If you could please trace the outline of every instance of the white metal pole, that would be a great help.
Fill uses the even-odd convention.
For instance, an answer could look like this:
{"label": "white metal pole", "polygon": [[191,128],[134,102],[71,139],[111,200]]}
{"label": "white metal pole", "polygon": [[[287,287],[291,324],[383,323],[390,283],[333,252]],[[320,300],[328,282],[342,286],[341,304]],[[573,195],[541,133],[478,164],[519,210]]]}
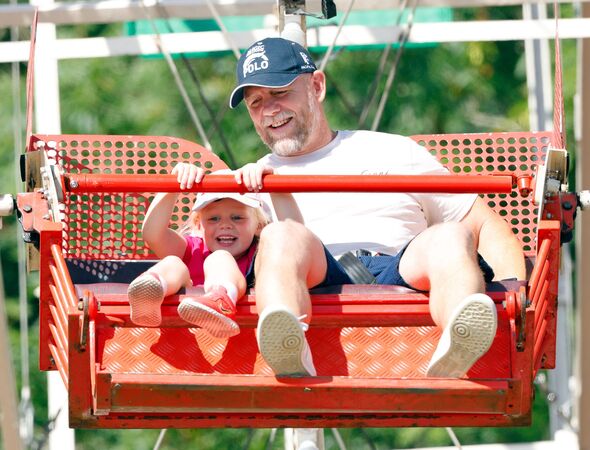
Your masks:
{"label": "white metal pole", "polygon": [[12,353],[10,348],[6,315],[3,281],[1,277],[2,271],[0,265],[0,354],[2,359],[0,363],[0,416],[1,432],[4,448],[12,450],[21,450],[24,448],[20,437],[19,428],[16,387],[11,357]]}
{"label": "white metal pole", "polygon": [[[37,29],[35,58],[34,97],[35,122],[34,131],[46,134],[61,134],[59,94],[58,63],[54,53],[56,38],[56,25],[48,23],[39,23]],[[48,411],[49,419],[54,421],[49,437],[49,450],[75,450],[75,439],[74,430],[69,428],[68,411],[68,395],[58,371],[48,372]],[[53,4],[53,0],[33,0],[32,4],[44,7]]]}
{"label": "white metal pole", "polygon": [[[407,43],[438,43],[503,41],[533,39],[553,39],[555,34],[554,20],[499,20],[487,21],[414,23]],[[152,35],[102,37],[59,39],[54,43],[54,51],[58,60],[69,59],[119,56],[128,55],[152,55],[161,53]],[[228,36],[219,31],[203,31],[169,34],[162,34],[161,39],[162,45],[171,53],[212,52],[230,50],[227,43]],[[388,26],[370,27],[360,25],[345,25],[335,41],[337,46],[358,45],[389,44],[404,28]],[[560,35],[562,39],[586,38],[590,36],[590,18],[568,18],[560,20]],[[25,40],[16,42],[0,42],[0,62],[27,61],[29,43]],[[253,30],[229,33],[229,37],[238,47],[247,48],[254,41],[278,34],[266,27]],[[308,47],[332,45],[337,33],[337,26],[320,26],[306,36]],[[4,13],[0,4],[0,18]]]}
{"label": "white metal pole", "polygon": [[[533,131],[543,131],[552,129],[552,106],[551,61],[549,54],[549,44],[548,39],[525,39],[525,50],[530,128]],[[547,20],[546,4],[523,4],[523,18],[526,20]]]}
{"label": "white metal pole", "polygon": [[[578,215],[576,226],[576,255],[577,291],[576,296],[578,311],[577,316],[578,344],[576,349],[577,373],[576,420],[579,431],[579,450],[590,450],[590,382],[590,332],[587,327],[590,322],[590,281],[588,275],[590,271],[590,217],[587,211]],[[576,118],[576,139],[577,143],[576,164],[576,190],[589,189],[590,183],[590,39],[580,39],[578,49],[578,78]],[[590,5],[586,3],[582,5],[582,15],[590,18]]]}
{"label": "white metal pole", "polygon": [[563,430],[571,432],[572,406],[573,393],[571,389],[571,383],[573,375],[573,357],[572,350],[575,339],[572,326],[575,320],[574,303],[574,289],[573,282],[574,264],[569,245],[565,243],[562,248],[560,274],[559,275],[556,346],[556,369],[547,371],[549,392],[550,431],[553,438],[557,439],[556,434]]}
{"label": "white metal pole", "polygon": [[[550,431],[553,438],[558,430],[569,429],[568,421],[571,416],[571,394],[569,388],[569,382],[572,374],[570,349],[572,337],[570,334],[571,328],[568,324],[573,317],[571,313],[573,306],[573,285],[571,256],[567,244],[562,250],[562,262],[560,270],[557,320],[556,369],[547,373],[549,393]],[[553,87],[551,73],[551,60],[548,39],[526,39],[525,44],[525,50],[530,128],[533,131],[547,131],[553,128],[552,112],[553,108]],[[543,3],[533,4],[523,4],[523,19],[528,20],[547,20],[547,5]]]}
{"label": "white metal pole", "polygon": [[[15,227],[15,232],[18,260],[18,272],[20,327],[21,381],[19,412],[20,412],[20,434],[25,446],[31,445],[33,439],[34,412],[31,398],[30,379],[28,310],[26,254],[25,245],[22,239],[22,231],[19,227]],[[15,182],[16,192],[22,192],[22,183],[18,175],[20,163],[19,156],[24,150],[23,139],[24,125],[22,120],[21,95],[21,72],[19,63],[12,62],[13,122]],[[11,41],[17,41],[19,37],[19,28],[14,25],[11,29]],[[11,0],[11,5],[16,5],[18,0]]]}

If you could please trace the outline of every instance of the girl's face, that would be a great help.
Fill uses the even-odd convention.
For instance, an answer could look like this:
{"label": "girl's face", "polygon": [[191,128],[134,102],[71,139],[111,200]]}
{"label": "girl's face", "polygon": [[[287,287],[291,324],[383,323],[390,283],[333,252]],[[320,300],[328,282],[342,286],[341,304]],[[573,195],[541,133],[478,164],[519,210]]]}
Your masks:
{"label": "girl's face", "polygon": [[256,235],[260,232],[261,226],[257,218],[254,208],[245,205],[233,199],[225,198],[211,203],[201,210],[200,215],[200,225],[202,229],[203,238],[208,249],[212,252],[218,250],[226,250],[236,259],[244,255],[247,251]]}

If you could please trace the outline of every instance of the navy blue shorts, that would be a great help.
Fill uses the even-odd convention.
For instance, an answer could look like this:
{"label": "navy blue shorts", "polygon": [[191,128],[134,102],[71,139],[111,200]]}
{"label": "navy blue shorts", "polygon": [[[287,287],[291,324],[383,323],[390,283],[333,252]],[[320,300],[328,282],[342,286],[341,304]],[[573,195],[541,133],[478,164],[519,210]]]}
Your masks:
{"label": "navy blue shorts", "polygon": [[[323,245],[325,255],[327,262],[327,269],[326,276],[322,283],[314,287],[325,287],[346,284],[354,284],[342,266]],[[250,288],[254,287],[255,281],[254,264],[256,256],[255,256],[252,261],[246,275],[247,286]]]}
{"label": "navy blue shorts", "polygon": [[354,283],[346,272],[343,267],[332,255],[324,245],[324,252],[326,257],[327,263],[327,268],[326,275],[323,281],[318,285],[313,288],[319,288],[337,285],[348,284],[354,284]]}
{"label": "navy blue shorts", "polygon": [[[376,279],[375,284],[403,286],[415,290],[417,290],[406,282],[399,272],[399,265],[402,257],[407,247],[407,245],[394,256],[389,255],[363,256],[358,256],[359,260],[366,266],[369,271]],[[324,287],[342,284],[354,284],[340,263],[324,248],[327,261],[327,272],[326,277],[322,283],[315,287]],[[495,276],[493,270],[478,252],[478,261],[486,283],[491,282]]]}
{"label": "navy blue shorts", "polygon": [[255,254],[247,270],[246,275],[245,274],[247,288],[253,288],[255,284],[255,275],[254,268],[256,256],[256,254]]}

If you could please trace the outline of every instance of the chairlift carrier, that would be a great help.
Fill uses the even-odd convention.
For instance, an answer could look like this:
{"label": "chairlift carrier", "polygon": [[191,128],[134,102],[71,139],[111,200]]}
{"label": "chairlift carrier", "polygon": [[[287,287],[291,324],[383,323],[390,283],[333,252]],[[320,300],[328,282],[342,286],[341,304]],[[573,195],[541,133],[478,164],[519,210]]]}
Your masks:
{"label": "chairlift carrier", "polygon": [[[509,426],[530,424],[533,379],[539,368],[554,368],[560,235],[564,222],[561,192],[547,193],[540,221],[532,198],[519,195],[530,191],[530,177],[551,146],[552,133],[484,133],[478,134],[413,136],[450,169],[449,179],[469,180],[479,178],[464,175],[507,174],[521,187],[509,193],[487,193],[488,204],[509,222],[525,249],[530,273],[528,280],[492,282],[486,288],[498,311],[498,331],[491,348],[462,379],[429,379],[423,374],[441,334],[429,315],[428,295],[393,286],[348,285],[328,290],[312,290],[313,320],[307,335],[317,369],[318,377],[276,378],[260,356],[254,334],[257,318],[253,291],[239,301],[237,319],[242,333],[228,340],[213,338],[179,318],[176,307],[184,295],[203,293],[199,286],[166,298],[162,307],[163,323],[157,328],[136,327],[130,320],[126,292],[128,283],[155,260],[141,238],[141,224],[153,193],[131,191],[143,179],[169,181],[172,162],[185,159],[212,171],[226,167],[215,155],[195,143],[167,137],[81,135],[32,135],[25,161],[27,192],[18,195],[17,201],[23,227],[30,243],[30,261],[34,267],[36,247],[40,272],[40,369],[58,370],[68,390],[70,426],[82,428],[267,427]],[[177,227],[184,223],[190,211],[194,193],[181,193],[171,223]],[[112,178],[127,180],[130,188],[110,184]],[[271,175],[269,179],[280,181],[285,176]]]}
{"label": "chairlift carrier", "polygon": [[[313,321],[307,334],[318,377],[276,378],[259,354],[254,333],[257,320],[254,291],[239,300],[237,319],[242,333],[227,340],[215,339],[179,318],[176,309],[183,296],[203,294],[202,287],[191,288],[163,300],[161,327],[136,327],[130,320],[126,294],[128,283],[155,261],[141,238],[140,226],[154,191],[179,189],[168,175],[174,161],[196,162],[210,172],[226,167],[217,156],[197,144],[180,139],[157,136],[61,135],[32,134],[32,87],[36,15],[33,21],[27,87],[27,149],[21,165],[27,192],[17,195],[17,212],[23,227],[29,269],[39,269],[40,369],[58,370],[69,393],[69,424],[76,428],[103,428],[242,427],[259,428],[457,426],[509,426],[530,424],[534,377],[539,370],[555,367],[556,314],[560,242],[571,237],[576,208],[590,205],[590,194],[567,193],[567,153],[563,149],[563,105],[556,109],[556,133],[537,132],[422,135],[412,137],[435,155],[452,173],[444,179],[420,175],[401,181],[383,175],[384,185],[373,178],[315,176],[304,183],[309,191],[325,189],[355,191],[418,189],[422,192],[485,192],[488,204],[508,221],[524,248],[528,269],[528,279],[488,283],[486,292],[495,302],[498,314],[498,330],[491,348],[462,379],[426,378],[426,368],[441,334],[429,315],[428,295],[396,286],[347,285],[325,290],[312,290]],[[170,224],[177,227],[184,223],[190,211],[193,193],[180,195]],[[297,177],[268,175],[264,187],[298,192]],[[214,176],[204,178],[199,189],[237,191],[240,187],[227,181],[214,184]]]}

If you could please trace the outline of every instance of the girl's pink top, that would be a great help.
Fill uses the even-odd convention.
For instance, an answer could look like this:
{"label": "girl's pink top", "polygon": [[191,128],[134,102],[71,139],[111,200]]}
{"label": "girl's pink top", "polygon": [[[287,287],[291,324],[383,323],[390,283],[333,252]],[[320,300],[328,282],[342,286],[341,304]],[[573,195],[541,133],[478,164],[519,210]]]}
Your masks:
{"label": "girl's pink top", "polygon": [[[195,236],[188,235],[183,237],[185,238],[187,245],[183,258],[183,262],[187,265],[193,285],[202,285],[204,282],[204,274],[203,267],[204,261],[211,253],[206,246],[202,238]],[[236,261],[241,272],[246,276],[255,256],[257,248],[257,243],[253,242],[244,256],[240,257]]]}

